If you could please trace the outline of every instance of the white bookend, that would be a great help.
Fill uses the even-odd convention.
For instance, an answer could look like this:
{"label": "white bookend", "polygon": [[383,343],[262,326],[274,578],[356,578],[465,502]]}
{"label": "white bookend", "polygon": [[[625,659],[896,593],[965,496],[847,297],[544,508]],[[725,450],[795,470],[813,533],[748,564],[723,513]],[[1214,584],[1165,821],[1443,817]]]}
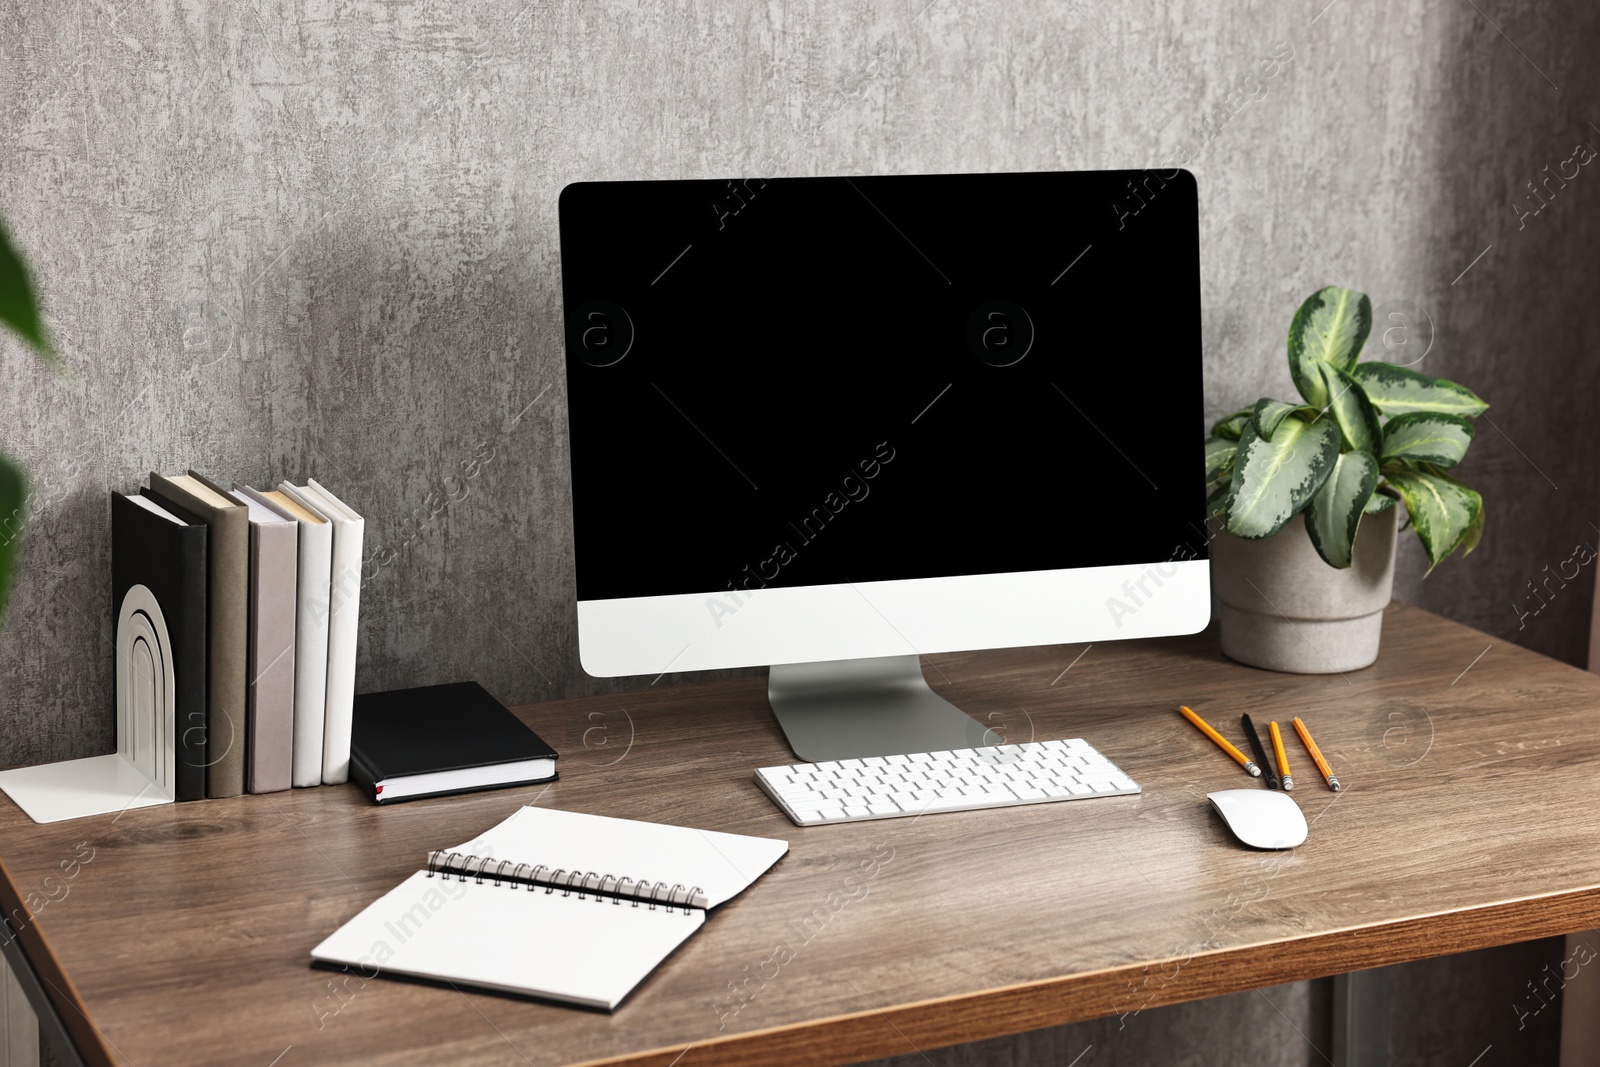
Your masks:
{"label": "white bookend", "polygon": [[349,779],[349,758],[355,682],[364,524],[364,519],[312,478],[304,488],[280,482],[279,489],[333,526],[329,605],[326,691],[321,781],[325,784],[341,784]]}

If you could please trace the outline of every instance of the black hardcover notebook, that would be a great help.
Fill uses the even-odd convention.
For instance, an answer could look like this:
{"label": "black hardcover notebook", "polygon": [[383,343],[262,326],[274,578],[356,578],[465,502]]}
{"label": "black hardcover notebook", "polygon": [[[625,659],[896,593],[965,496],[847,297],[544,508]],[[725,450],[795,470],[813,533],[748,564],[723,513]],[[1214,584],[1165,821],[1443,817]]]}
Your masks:
{"label": "black hardcover notebook", "polygon": [[[172,664],[171,688],[174,714],[174,798],[179,801],[204,799],[206,790],[207,636],[207,527],[189,522],[190,516],[166,508],[152,507],[149,500],[112,493],[112,602],[114,616],[120,616],[127,605],[140,606],[142,598],[128,599],[129,590],[142,585],[157,604],[170,650],[157,650],[158,661]],[[118,664],[120,670],[134,669],[132,664]]]}
{"label": "black hardcover notebook", "polygon": [[377,803],[547,781],[556,778],[556,752],[476,682],[463,682],[359,695],[355,698],[351,744],[351,778],[368,790]]}

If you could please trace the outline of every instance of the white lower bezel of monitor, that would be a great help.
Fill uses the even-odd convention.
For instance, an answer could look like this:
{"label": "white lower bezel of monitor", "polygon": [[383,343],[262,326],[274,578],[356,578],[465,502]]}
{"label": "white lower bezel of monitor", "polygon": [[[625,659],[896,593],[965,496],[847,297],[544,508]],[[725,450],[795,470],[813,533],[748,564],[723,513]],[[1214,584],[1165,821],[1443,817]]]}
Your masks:
{"label": "white lower bezel of monitor", "polygon": [[1093,642],[1197,633],[1209,623],[1211,608],[1208,560],[1170,560],[1157,563],[709,593],[578,601],[580,663],[590,676],[610,677],[996,648]]}

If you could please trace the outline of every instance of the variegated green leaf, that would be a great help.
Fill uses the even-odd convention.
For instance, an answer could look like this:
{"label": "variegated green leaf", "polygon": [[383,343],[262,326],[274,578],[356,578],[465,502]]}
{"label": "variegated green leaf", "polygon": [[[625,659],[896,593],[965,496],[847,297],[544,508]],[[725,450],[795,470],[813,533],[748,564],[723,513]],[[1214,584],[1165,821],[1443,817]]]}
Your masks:
{"label": "variegated green leaf", "polygon": [[1477,546],[1481,538],[1485,524],[1485,509],[1482,508],[1480,499],[1480,506],[1477,510],[1465,536],[1462,540],[1461,545],[1463,556],[1469,555]]}
{"label": "variegated green leaf", "polygon": [[1382,425],[1376,412],[1362,388],[1350,375],[1328,364],[1323,364],[1321,368],[1330,397],[1329,407],[1340,429],[1346,449],[1375,454],[1382,440]]}
{"label": "variegated green leaf", "polygon": [[1376,491],[1369,499],[1364,509],[1367,514],[1379,514],[1387,511],[1395,505],[1397,498],[1381,491]]}
{"label": "variegated green leaf", "polygon": [[1280,424],[1270,442],[1257,434],[1253,423],[1247,424],[1238,446],[1232,483],[1227,505],[1229,531],[1239,537],[1257,539],[1273,535],[1303,508],[1330,472],[1338,455],[1339,433],[1330,419],[1311,423],[1293,415]]}
{"label": "variegated green leaf", "polygon": [[1258,435],[1270,441],[1277,427],[1288,415],[1297,411],[1302,411],[1308,414],[1315,414],[1315,410],[1299,405],[1264,398],[1259,400],[1253,410],[1253,421]]}
{"label": "variegated green leaf", "polygon": [[0,456],[0,624],[3,620],[13,560],[20,538],[27,488],[21,471],[4,456]]}
{"label": "variegated green leaf", "polygon": [[1236,442],[1218,438],[1210,438],[1205,442],[1206,484],[1210,484],[1218,479],[1232,464],[1237,446]]}
{"label": "variegated green leaf", "polygon": [[1206,518],[1210,519],[1225,515],[1227,498],[1230,491],[1230,484],[1223,483],[1219,485],[1215,491],[1208,496],[1205,507]]}
{"label": "variegated green leaf", "polygon": [[1383,470],[1388,483],[1400,493],[1407,507],[1413,526],[1421,539],[1430,562],[1429,572],[1472,535],[1474,526],[1481,527],[1482,498],[1478,493],[1442,473],[1391,466]]}
{"label": "variegated green leaf", "polygon": [[1366,295],[1336,286],[1328,286],[1307,298],[1296,312],[1290,327],[1288,339],[1288,358],[1291,374],[1297,387],[1308,404],[1320,409],[1327,405],[1330,393],[1317,364],[1325,364],[1347,371],[1354,367],[1372,326],[1371,302]]}
{"label": "variegated green leaf", "polygon": [[1354,540],[1366,505],[1373,495],[1378,479],[1378,464],[1368,452],[1353,451],[1338,455],[1331,473],[1311,499],[1306,512],[1306,527],[1313,545],[1326,563],[1340,569],[1350,567]]}
{"label": "variegated green leaf", "polygon": [[1235,441],[1239,440],[1245,423],[1253,416],[1253,408],[1244,408],[1218,421],[1211,429],[1210,436]]}
{"label": "variegated green leaf", "polygon": [[1464,386],[1446,379],[1434,378],[1383,362],[1367,362],[1356,367],[1352,373],[1354,378],[1361,383],[1373,405],[1383,414],[1391,417],[1417,412],[1452,414],[1467,417],[1476,417],[1490,406]]}
{"label": "variegated green leaf", "polygon": [[1427,412],[1415,412],[1393,418],[1385,425],[1381,456],[1385,459],[1397,458],[1428,463],[1436,467],[1447,469],[1456,466],[1464,456],[1474,437],[1474,426],[1459,416]]}

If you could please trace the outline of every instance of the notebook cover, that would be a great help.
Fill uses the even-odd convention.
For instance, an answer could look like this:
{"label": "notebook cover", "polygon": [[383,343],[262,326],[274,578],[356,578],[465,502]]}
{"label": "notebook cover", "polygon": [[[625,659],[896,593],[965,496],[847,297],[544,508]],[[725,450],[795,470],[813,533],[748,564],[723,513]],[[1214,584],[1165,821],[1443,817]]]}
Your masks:
{"label": "notebook cover", "polygon": [[326,521],[318,523],[303,521],[291,509],[264,492],[258,497],[278,514],[297,523],[299,535],[296,591],[293,786],[306,787],[322,785],[329,630],[329,606],[333,543],[333,524]]}
{"label": "notebook cover", "polygon": [[[557,753],[477,682],[462,682],[360,695],[355,698],[350,756],[370,793],[372,783],[418,774],[481,767],[539,759],[557,759]],[[500,783],[489,788],[520,783]]]}
{"label": "notebook cover", "polygon": [[207,711],[206,734],[207,755],[206,796],[215,798],[241,795],[245,787],[249,619],[249,530],[245,506],[214,507],[158,473],[151,473],[150,498],[186,511],[208,527],[207,564]]}
{"label": "notebook cover", "polygon": [[292,782],[294,709],[295,633],[299,522],[283,519],[246,489],[259,511],[250,516],[250,627],[246,789],[253,794],[290,789]]}
{"label": "notebook cover", "polygon": [[583,893],[528,893],[509,881],[443,879],[419,870],[347,922],[310,951],[313,964],[352,972],[359,967],[362,978],[398,977],[477,988],[606,1011],[615,1010],[662,962],[706,923],[706,913],[698,909],[633,907],[605,903]]}
{"label": "notebook cover", "polygon": [[[205,799],[206,755],[207,527],[202,524],[175,525],[131,502],[122,493],[112,492],[112,613],[115,620],[127,591],[136,584],[148,588],[158,603],[171,645],[174,680],[175,745],[174,796],[179,801]],[[188,523],[193,517],[175,510],[174,515]]]}

